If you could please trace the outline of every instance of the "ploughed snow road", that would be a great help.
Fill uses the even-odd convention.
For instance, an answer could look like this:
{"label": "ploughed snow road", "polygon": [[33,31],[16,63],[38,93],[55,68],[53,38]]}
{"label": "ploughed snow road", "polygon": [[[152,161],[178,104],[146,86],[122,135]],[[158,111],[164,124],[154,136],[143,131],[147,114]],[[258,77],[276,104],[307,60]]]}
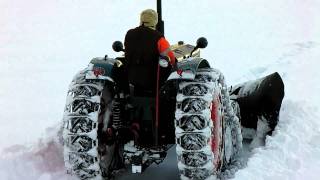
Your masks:
{"label": "ploughed snow road", "polygon": [[[115,178],[117,180],[138,180],[136,179],[143,180],[180,180],[180,176],[178,171],[176,155],[175,149],[176,150],[175,146],[173,146],[168,152],[166,159],[160,164],[159,165],[153,164],[149,167],[141,174],[131,174],[131,169],[127,169],[129,170],[121,175]],[[250,140],[244,140],[243,143],[243,150],[241,156],[241,158],[242,164],[246,164],[248,160],[251,155],[249,148]]]}
{"label": "ploughed snow road", "polygon": [[141,174],[131,174],[130,171],[125,173],[119,177],[116,178],[116,180],[138,180],[136,179],[143,180],[143,179],[150,180],[166,180],[164,179],[171,180],[180,180],[179,175],[177,164],[175,149],[174,145],[168,152],[167,158],[164,161],[164,162],[158,165],[156,164],[152,164],[151,166],[146,169],[146,171]]}

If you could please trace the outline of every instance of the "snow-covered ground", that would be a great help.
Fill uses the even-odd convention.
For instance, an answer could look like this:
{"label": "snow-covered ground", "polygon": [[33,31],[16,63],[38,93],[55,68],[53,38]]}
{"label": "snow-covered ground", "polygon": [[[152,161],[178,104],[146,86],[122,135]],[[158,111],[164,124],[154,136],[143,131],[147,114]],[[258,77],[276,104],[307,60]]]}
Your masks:
{"label": "snow-covered ground", "polygon": [[[136,1],[124,0],[120,1],[102,0],[89,1],[85,0],[50,0],[46,1],[36,0],[0,0],[0,7],[0,151],[0,179],[7,180],[59,180],[73,179],[65,174],[61,147],[57,142],[56,133],[61,121],[68,85],[74,74],[80,69],[86,66],[91,58],[107,54],[112,57],[118,55],[111,50],[112,41],[123,40],[126,31],[138,24],[139,12],[147,8],[155,8],[155,1],[146,0]],[[320,112],[319,108],[320,96],[316,93],[320,92],[320,71],[318,70],[320,55],[320,0],[263,0],[259,1],[245,0],[216,1],[206,0],[191,1],[175,0],[163,2],[166,37],[172,44],[180,40],[191,43],[201,36],[207,37],[210,45],[202,51],[202,56],[210,61],[212,65],[224,73],[229,85],[261,77],[275,71],[279,72],[285,82],[285,96],[281,110],[279,125],[272,136],[268,137],[266,146],[254,150],[245,168],[238,171],[235,175],[236,180],[307,179],[317,180],[320,169]],[[178,173],[160,165],[159,172]],[[175,156],[171,156],[171,164]]]}

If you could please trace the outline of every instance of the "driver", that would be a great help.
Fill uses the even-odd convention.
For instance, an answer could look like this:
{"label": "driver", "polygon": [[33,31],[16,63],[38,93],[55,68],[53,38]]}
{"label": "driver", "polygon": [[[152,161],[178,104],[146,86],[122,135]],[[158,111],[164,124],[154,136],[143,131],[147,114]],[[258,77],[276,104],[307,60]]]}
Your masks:
{"label": "driver", "polygon": [[140,26],[129,30],[126,35],[124,44],[125,46],[125,55],[127,63],[127,68],[129,81],[134,87],[136,96],[136,92],[142,93],[143,96],[149,95],[154,96],[155,94],[157,79],[157,70],[159,58],[161,56],[167,59],[172,67],[175,63],[175,57],[173,53],[170,49],[170,45],[162,33],[156,30],[156,26],[158,22],[158,16],[157,12],[151,9],[147,9],[142,11],[140,17]]}

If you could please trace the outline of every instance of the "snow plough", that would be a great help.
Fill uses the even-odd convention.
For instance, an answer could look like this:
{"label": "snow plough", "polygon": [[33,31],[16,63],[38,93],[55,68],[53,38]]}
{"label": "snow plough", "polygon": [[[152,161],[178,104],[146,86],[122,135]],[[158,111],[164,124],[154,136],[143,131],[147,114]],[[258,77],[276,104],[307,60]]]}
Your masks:
{"label": "snow plough", "polygon": [[[210,66],[209,61],[200,57],[200,48],[206,48],[208,41],[203,37],[198,39],[195,46],[181,42],[171,48],[177,59],[176,67],[172,70],[158,66],[159,74],[167,74],[165,80],[156,79],[158,87],[155,94],[151,95],[135,88],[127,79],[126,68],[126,57],[111,58],[107,56],[92,59],[87,67],[76,74],[69,87],[63,120],[63,131],[64,159],[67,172],[81,179],[95,180],[110,179],[114,178],[121,169],[130,168],[132,173],[141,173],[153,163],[159,164],[166,158],[167,152],[171,147],[176,147],[177,163],[181,179],[218,179],[221,173],[231,165],[237,162],[238,156],[242,148],[242,137],[241,126],[256,129],[260,123],[266,124],[268,128],[262,134],[270,134],[278,122],[279,112],[284,94],[284,86],[279,73],[274,73],[260,79],[230,87],[226,85],[223,74],[217,69]],[[113,49],[118,52],[125,51],[121,42],[117,41],[113,45]]]}

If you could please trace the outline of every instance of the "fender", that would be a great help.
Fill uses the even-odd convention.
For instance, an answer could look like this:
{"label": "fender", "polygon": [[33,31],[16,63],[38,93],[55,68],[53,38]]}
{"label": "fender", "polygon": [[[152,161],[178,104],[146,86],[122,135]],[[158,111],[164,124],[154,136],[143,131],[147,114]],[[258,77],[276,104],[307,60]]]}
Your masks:
{"label": "fender", "polygon": [[172,72],[169,76],[167,80],[184,80],[189,79],[187,80],[192,80],[195,78],[197,70],[200,68],[210,68],[209,62],[206,60],[202,58],[198,57],[190,57],[183,60],[184,61],[177,62],[177,70]]}
{"label": "fender", "polygon": [[86,74],[86,79],[89,80],[106,80],[111,82],[115,82],[113,75],[114,66],[119,67],[123,64],[122,63],[120,60],[116,59],[109,58],[105,57],[98,57],[91,60],[89,65],[88,66]]}

